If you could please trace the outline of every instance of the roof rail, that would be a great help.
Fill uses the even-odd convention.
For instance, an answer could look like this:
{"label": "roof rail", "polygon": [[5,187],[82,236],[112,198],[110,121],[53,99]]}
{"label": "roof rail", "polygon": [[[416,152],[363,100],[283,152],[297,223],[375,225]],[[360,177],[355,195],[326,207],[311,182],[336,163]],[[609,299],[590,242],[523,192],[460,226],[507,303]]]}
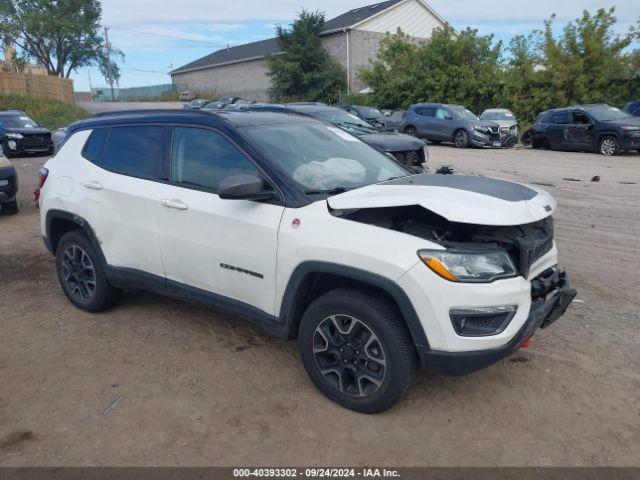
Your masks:
{"label": "roof rail", "polygon": [[123,115],[140,114],[191,114],[195,113],[208,114],[215,114],[216,111],[196,109],[173,109],[168,108],[164,109],[142,109],[120,110],[115,111],[99,112],[93,115],[92,118]]}

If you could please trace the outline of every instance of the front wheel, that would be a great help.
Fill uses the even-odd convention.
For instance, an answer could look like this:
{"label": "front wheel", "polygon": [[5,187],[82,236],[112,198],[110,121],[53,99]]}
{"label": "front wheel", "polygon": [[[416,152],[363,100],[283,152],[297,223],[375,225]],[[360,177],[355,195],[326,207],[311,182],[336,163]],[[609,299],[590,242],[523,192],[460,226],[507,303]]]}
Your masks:
{"label": "front wheel", "polygon": [[620,152],[620,146],[618,141],[616,137],[612,136],[605,136],[600,140],[598,149],[600,154],[607,156],[611,156],[616,154]]}
{"label": "front wheel", "polygon": [[465,130],[459,130],[455,133],[454,138],[454,143],[457,148],[465,148],[467,147],[469,142],[468,135]]}
{"label": "front wheel", "polygon": [[386,301],[360,292],[348,290],[334,290],[313,301],[304,314],[300,324],[299,341],[301,358],[308,375],[319,390],[333,401],[349,409],[364,413],[377,413],[387,410],[397,402],[410,386],[416,367],[416,355],[410,338],[398,314]]}

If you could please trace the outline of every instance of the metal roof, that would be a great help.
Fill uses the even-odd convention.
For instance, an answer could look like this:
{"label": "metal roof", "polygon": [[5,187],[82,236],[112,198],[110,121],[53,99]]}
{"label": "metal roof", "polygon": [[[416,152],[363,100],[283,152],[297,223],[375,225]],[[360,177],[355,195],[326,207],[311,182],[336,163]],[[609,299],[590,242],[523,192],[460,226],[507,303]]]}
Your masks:
{"label": "metal roof", "polygon": [[[219,50],[174,70],[170,74],[178,73],[210,67],[262,58],[266,55],[280,53],[277,37],[241,45]],[[321,36],[347,29],[367,19],[404,0],[389,0],[353,9],[339,16],[325,22]]]}

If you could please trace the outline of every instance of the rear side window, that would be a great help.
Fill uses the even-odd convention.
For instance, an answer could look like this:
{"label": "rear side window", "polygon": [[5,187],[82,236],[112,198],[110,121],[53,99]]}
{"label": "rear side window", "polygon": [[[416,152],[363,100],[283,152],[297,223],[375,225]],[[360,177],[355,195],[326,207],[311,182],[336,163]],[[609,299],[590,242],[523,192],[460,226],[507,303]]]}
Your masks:
{"label": "rear side window", "polygon": [[128,126],[126,127],[112,127],[102,159],[97,163],[102,167],[116,173],[142,178],[154,179],[161,177],[165,126]]}
{"label": "rear side window", "polygon": [[108,135],[108,128],[99,128],[93,130],[86,142],[82,152],[82,156],[93,163],[99,164],[103,153],[106,139]]}
{"label": "rear side window", "polygon": [[187,186],[196,186],[216,190],[220,181],[229,176],[244,174],[259,175],[257,168],[228,140],[221,135],[210,130],[188,127],[175,127],[172,151],[172,181]]}
{"label": "rear side window", "polygon": [[433,117],[435,116],[436,108],[434,107],[419,107],[415,109],[416,114],[423,116],[429,117]]}
{"label": "rear side window", "polygon": [[566,124],[570,123],[569,116],[568,112],[564,111],[565,112],[554,112],[551,116],[549,123],[556,124]]}

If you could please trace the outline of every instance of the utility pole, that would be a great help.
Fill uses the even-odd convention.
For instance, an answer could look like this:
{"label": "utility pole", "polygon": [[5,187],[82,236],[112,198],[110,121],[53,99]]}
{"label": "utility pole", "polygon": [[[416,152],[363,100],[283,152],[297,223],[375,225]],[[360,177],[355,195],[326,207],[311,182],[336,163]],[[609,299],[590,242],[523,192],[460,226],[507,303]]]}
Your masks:
{"label": "utility pole", "polygon": [[114,76],[112,71],[111,56],[111,46],[108,37],[108,32],[109,28],[105,25],[104,30],[105,41],[107,69],[109,79],[108,79],[110,86],[111,93],[111,97],[112,101],[115,101],[114,89],[113,86]]}

